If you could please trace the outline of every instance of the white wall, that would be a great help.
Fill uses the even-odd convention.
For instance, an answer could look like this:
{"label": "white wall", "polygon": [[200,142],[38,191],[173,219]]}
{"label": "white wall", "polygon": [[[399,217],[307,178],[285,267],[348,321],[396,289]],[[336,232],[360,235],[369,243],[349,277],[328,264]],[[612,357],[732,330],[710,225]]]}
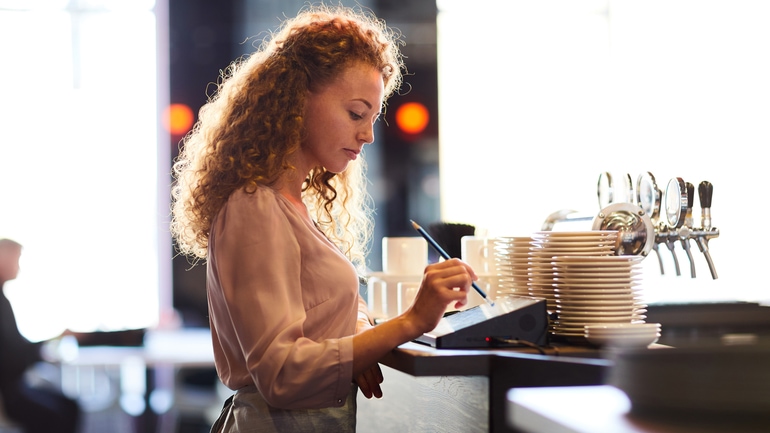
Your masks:
{"label": "white wall", "polygon": [[[769,300],[770,292],[761,272],[767,259],[762,228],[770,207],[764,197],[765,152],[770,140],[770,3],[759,0],[668,1],[596,0],[481,0],[474,3],[439,1],[439,88],[442,220],[471,223],[493,235],[528,234],[539,229],[547,214],[560,209],[575,209],[590,217],[599,210],[595,187],[600,173],[630,174],[634,181],[641,172],[653,172],[662,190],[675,175],[696,185],[704,179],[714,183],[712,217],[721,234],[709,244],[720,279],[712,281],[704,257],[695,249],[698,278],[689,278],[689,263],[680,247],[677,251],[684,276],[675,277],[669,251],[664,252],[667,275],[660,277],[654,252],[645,262],[645,287],[651,301],[672,301],[734,299]],[[696,199],[696,223],[700,214]]]}

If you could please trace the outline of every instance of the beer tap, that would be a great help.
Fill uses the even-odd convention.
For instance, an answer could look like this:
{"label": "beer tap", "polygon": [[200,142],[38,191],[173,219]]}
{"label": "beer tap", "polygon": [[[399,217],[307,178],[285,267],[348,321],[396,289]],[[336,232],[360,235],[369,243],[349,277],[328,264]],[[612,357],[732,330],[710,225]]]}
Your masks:
{"label": "beer tap", "polygon": [[690,263],[691,277],[695,279],[696,275],[695,265],[690,248],[690,239],[693,233],[693,220],[692,213],[694,201],[694,187],[692,183],[686,182],[687,207],[684,220],[684,224],[680,227],[678,232],[680,241]]}
{"label": "beer tap", "polygon": [[[631,226],[635,227],[635,242],[640,238],[646,239],[648,243],[626,243],[634,248],[618,247],[617,254],[638,254],[646,256],[650,250],[654,250],[657,256],[661,275],[665,274],[661,250],[658,244],[665,243],[672,256],[676,275],[680,277],[681,271],[675,244],[680,243],[689,261],[691,278],[696,278],[696,268],[691,240],[695,239],[698,248],[705,258],[713,279],[718,277],[708,246],[709,240],[720,236],[719,229],[712,227],[711,208],[713,185],[705,180],[698,185],[698,195],[701,210],[700,227],[695,225],[693,213],[695,198],[695,186],[679,177],[670,178],[663,195],[652,173],[646,172],[639,175],[636,184],[632,184],[630,175],[620,176],[622,185],[617,185],[617,180],[608,172],[602,172],[597,185],[597,194],[601,210],[594,219],[593,230],[617,230],[627,234]],[[646,225],[646,233],[640,232],[637,228]]]}
{"label": "beer tap", "polygon": [[680,266],[678,260],[675,250],[675,239],[671,237],[669,231],[665,225],[661,226],[661,231],[664,237],[664,241],[667,247],[670,251],[674,262],[675,272],[676,276],[680,276],[681,274]]}
{"label": "beer tap", "polygon": [[[655,178],[652,173],[648,172],[639,175],[637,180],[636,191],[637,204],[648,214],[657,233],[658,230],[658,220],[660,212],[661,202],[661,191],[658,187]],[[657,235],[654,243],[653,241],[652,249],[656,254],[658,261],[661,275],[665,274],[663,262],[658,246]]]}
{"label": "beer tap", "polygon": [[661,226],[658,234],[662,237],[671,253],[674,260],[676,275],[680,276],[681,274],[678,261],[675,250],[675,243],[679,236],[678,229],[683,226],[688,204],[687,201],[686,186],[682,178],[676,177],[670,180],[667,186],[665,196],[667,221],[669,226],[667,227]]}
{"label": "beer tap", "polygon": [[702,181],[699,185],[698,191],[701,208],[701,226],[705,231],[709,231],[711,228],[711,214],[710,210],[713,193],[713,185],[707,181]]}
{"label": "beer tap", "polygon": [[708,248],[708,240],[719,236],[719,230],[711,225],[711,214],[710,210],[713,192],[713,185],[707,181],[702,181],[699,185],[698,189],[701,208],[701,221],[702,229],[695,232],[695,238],[699,249],[706,259],[713,279],[718,279],[716,270]]}

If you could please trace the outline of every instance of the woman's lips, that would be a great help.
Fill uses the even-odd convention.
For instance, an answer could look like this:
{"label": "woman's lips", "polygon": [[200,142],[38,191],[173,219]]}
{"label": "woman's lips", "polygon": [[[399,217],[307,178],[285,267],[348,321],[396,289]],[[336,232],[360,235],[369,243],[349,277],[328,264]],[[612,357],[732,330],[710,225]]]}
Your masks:
{"label": "woman's lips", "polygon": [[344,149],[345,152],[350,160],[356,160],[358,155],[358,152],[350,149]]}

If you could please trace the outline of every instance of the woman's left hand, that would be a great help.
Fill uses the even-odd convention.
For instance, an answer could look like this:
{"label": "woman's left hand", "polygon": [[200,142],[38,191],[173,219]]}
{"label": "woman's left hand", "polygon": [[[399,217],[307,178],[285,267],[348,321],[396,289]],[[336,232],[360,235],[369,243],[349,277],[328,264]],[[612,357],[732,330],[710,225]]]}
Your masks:
{"label": "woman's left hand", "polygon": [[374,364],[373,366],[366,370],[360,375],[355,380],[359,387],[359,388],[366,398],[371,399],[372,397],[381,398],[383,394],[380,385],[383,381],[382,373],[379,364]]}

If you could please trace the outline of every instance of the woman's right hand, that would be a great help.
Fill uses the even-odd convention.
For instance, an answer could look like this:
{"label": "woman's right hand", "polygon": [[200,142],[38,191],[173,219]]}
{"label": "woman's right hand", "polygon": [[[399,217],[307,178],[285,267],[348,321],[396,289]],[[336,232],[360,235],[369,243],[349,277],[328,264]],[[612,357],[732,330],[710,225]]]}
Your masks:
{"label": "woman's right hand", "polygon": [[433,264],[427,266],[424,273],[422,283],[413,303],[404,314],[420,334],[430,331],[436,327],[446,311],[447,307],[454,302],[454,308],[459,308],[467,304],[467,298],[472,282],[476,280],[477,276],[471,267],[459,259],[454,258]]}

